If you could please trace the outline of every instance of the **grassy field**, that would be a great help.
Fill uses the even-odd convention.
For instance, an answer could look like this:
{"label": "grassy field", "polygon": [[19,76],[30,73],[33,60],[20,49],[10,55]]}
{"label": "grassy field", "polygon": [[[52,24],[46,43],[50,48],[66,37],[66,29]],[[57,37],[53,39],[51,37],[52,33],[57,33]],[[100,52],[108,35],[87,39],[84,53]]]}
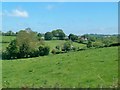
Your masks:
{"label": "grassy field", "polygon": [[9,43],[10,41],[15,39],[17,37],[15,36],[2,36],[2,40],[3,44],[4,42],[8,43],[7,42]]}
{"label": "grassy field", "polygon": [[[2,49],[1,47],[0,51],[7,49],[6,48],[12,40],[16,38],[15,36],[2,36],[2,42],[4,43],[0,43],[1,46],[2,44]],[[60,46],[64,44],[64,42],[67,42],[64,40],[52,40],[48,41],[44,41],[46,45],[50,46],[51,51],[53,49],[58,45],[60,45]],[[80,44],[75,42],[73,42],[73,46],[83,48],[81,47],[85,47],[85,45],[84,44]]]}
{"label": "grassy field", "polygon": [[75,52],[71,52],[63,54],[53,55],[51,54],[48,56],[39,57],[33,58],[12,60],[6,60],[2,61],[2,81],[3,87],[15,88],[30,87],[37,87],[35,88],[44,87],[90,87],[92,88],[97,87],[107,87],[111,86],[115,84],[116,85],[118,77],[118,47],[108,47],[110,48],[106,48],[92,49],[83,51]]}
{"label": "grassy field", "polygon": [[0,35],[0,46],[2,46],[2,48],[0,48],[0,51],[5,50],[9,43],[17,37],[13,36],[3,36],[1,37]]}
{"label": "grassy field", "polygon": [[[53,40],[49,41],[45,41],[45,44],[49,46],[51,50],[55,48],[57,45],[61,46],[67,41],[63,40]],[[76,47],[80,47],[81,48],[87,46],[85,44],[81,44],[74,42],[71,44]]]}

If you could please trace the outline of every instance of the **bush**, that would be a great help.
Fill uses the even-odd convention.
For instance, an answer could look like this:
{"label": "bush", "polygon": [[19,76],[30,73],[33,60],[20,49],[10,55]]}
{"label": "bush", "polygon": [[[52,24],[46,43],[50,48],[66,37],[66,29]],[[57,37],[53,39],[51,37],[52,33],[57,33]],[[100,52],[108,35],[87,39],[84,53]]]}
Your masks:
{"label": "bush", "polygon": [[60,46],[58,44],[56,47],[57,50],[60,50]]}
{"label": "bush", "polygon": [[39,46],[39,55],[41,56],[48,55],[49,54],[50,48],[47,46]]}
{"label": "bush", "polygon": [[2,51],[2,57],[3,61],[5,59],[10,59],[10,57],[5,50],[3,53]]}
{"label": "bush", "polygon": [[6,49],[5,53],[4,51],[3,53],[3,57],[6,59],[12,59],[17,58],[17,55],[19,51],[18,52],[18,47],[16,43],[16,40],[12,40],[11,42]]}
{"label": "bush", "polygon": [[39,51],[37,50],[33,50],[29,53],[29,57],[38,57],[39,55]]}
{"label": "bush", "polygon": [[72,42],[69,41],[65,42],[63,46],[62,51],[70,51],[71,49],[71,43]]}
{"label": "bush", "polygon": [[52,54],[56,54],[56,50],[54,48],[51,52]]}
{"label": "bush", "polygon": [[120,43],[114,43],[109,45],[110,47],[113,46],[120,46]]}
{"label": "bush", "polygon": [[44,55],[48,55],[50,50],[51,49],[47,46],[45,46],[44,49]]}
{"label": "bush", "polygon": [[62,52],[58,51],[60,50],[54,49],[50,52],[53,54],[60,54]]}
{"label": "bush", "polygon": [[73,47],[72,50],[75,51],[78,49],[75,47]]}
{"label": "bush", "polygon": [[44,46],[39,46],[39,54],[40,56],[44,56]]}
{"label": "bush", "polygon": [[87,46],[88,48],[92,47],[92,42],[90,41],[88,41]]}
{"label": "bush", "polygon": [[94,45],[92,46],[96,48],[100,48],[104,47],[104,44],[102,42],[95,42],[91,45]]}
{"label": "bush", "polygon": [[28,44],[27,43],[23,43],[19,48],[19,53],[21,54],[19,54],[21,58],[28,57],[28,55],[30,52],[30,48]]}

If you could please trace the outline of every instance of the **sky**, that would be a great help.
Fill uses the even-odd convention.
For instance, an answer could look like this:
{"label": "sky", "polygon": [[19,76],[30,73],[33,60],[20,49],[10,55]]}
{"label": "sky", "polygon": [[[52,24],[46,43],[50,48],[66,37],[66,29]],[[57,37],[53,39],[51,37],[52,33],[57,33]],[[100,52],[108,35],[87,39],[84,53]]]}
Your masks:
{"label": "sky", "polygon": [[43,33],[57,29],[62,29],[67,35],[71,33],[79,35],[90,33],[97,34],[117,34],[118,32],[118,3],[116,2],[3,2],[2,5],[2,13],[0,13],[0,16],[2,16],[2,31],[6,32],[7,31],[11,30],[15,32],[26,28],[29,27],[34,31],[36,31],[42,33]]}

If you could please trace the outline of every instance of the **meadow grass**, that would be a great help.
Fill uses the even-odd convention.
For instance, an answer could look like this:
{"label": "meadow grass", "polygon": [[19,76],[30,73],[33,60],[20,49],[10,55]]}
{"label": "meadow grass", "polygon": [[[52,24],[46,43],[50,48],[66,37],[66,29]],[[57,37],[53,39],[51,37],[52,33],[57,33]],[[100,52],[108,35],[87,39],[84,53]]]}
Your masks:
{"label": "meadow grass", "polygon": [[102,87],[109,87],[113,85],[113,84],[117,85],[118,77],[118,47],[109,47],[107,48],[91,49],[83,51],[73,52],[66,53],[62,54],[54,55],[51,54],[47,56],[43,56],[34,58],[30,58],[11,60],[6,60],[2,61],[2,84],[5,89],[7,87],[12,88],[32,87],[34,88],[47,87],[45,88],[56,87],[65,87],[63,88],[72,87],[80,87],[84,88],[91,87],[89,88]]}
{"label": "meadow grass", "polygon": [[[0,41],[0,46],[1,46],[0,51],[1,52],[6,49],[7,46],[9,45],[9,43],[16,38],[16,36],[0,36],[0,39],[1,41]],[[1,39],[2,39],[2,40]]]}
{"label": "meadow grass", "polygon": [[[44,44],[50,47],[50,53],[52,50],[53,49],[58,45],[61,46],[67,41],[63,40],[54,40],[46,41],[47,40],[43,41],[46,43]],[[2,36],[2,43],[0,43],[0,44],[2,47],[1,49],[0,47],[0,51],[5,50],[7,46],[8,46],[10,42],[16,38],[15,36]],[[84,44],[78,44],[80,43],[73,42],[72,44],[74,45],[72,46],[79,47],[81,48],[87,46]]]}
{"label": "meadow grass", "polygon": [[[53,51],[51,50],[55,49],[56,46],[58,46],[62,47],[63,45],[66,41],[64,40],[52,40],[48,41],[45,41],[45,44],[50,47],[50,51]],[[77,48],[77,47],[82,48],[86,46],[85,44],[75,43],[77,42],[72,42],[72,45]]]}
{"label": "meadow grass", "polygon": [[8,43],[15,39],[17,37],[15,36],[2,36],[2,42],[5,43],[3,42],[8,42]]}

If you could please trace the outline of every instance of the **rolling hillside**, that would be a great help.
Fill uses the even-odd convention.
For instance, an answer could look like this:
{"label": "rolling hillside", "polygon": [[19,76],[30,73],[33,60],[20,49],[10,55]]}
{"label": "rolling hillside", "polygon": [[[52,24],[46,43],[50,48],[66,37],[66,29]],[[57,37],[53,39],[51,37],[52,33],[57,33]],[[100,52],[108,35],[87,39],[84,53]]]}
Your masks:
{"label": "rolling hillside", "polygon": [[35,88],[46,87],[84,87],[82,88],[91,87],[106,87],[115,86],[117,85],[118,73],[118,52],[118,47],[108,47],[110,48],[92,49],[83,51],[75,52],[71,52],[63,54],[54,55],[50,54],[49,56],[40,57],[24,59],[10,60],[6,60],[2,61],[3,70],[2,74],[2,79],[3,87],[18,88],[26,87],[24,88],[31,87]]}

